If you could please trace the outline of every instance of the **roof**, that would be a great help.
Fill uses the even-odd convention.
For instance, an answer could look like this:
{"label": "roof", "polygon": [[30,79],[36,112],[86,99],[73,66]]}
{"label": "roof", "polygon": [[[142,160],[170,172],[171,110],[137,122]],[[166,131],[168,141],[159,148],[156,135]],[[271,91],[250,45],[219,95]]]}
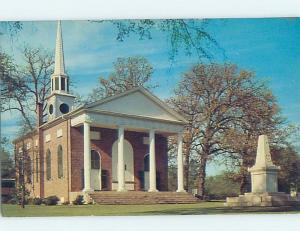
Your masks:
{"label": "roof", "polygon": [[[174,122],[182,124],[188,123],[188,121],[181,115],[172,109],[164,102],[143,87],[139,86],[116,95],[104,98],[91,103],[87,103],[82,105],[70,112],[42,125],[41,127],[44,128],[50,126],[54,124],[59,124],[62,119],[66,119],[70,117],[74,117],[79,114],[87,110],[93,111],[99,113],[105,113],[109,112],[109,114],[115,114],[119,116],[120,114],[124,116],[136,116],[127,112],[125,113],[118,111],[107,110],[107,106],[111,103],[116,102],[121,99],[134,94],[135,93],[139,93],[142,95],[158,107],[165,111],[169,115],[175,119],[173,121],[169,120],[169,122]],[[139,118],[143,117],[146,119],[152,119],[149,117],[145,116],[141,115],[143,116],[138,116]],[[163,121],[168,121],[165,119],[157,119]],[[93,109],[98,108],[98,111]]]}
{"label": "roof", "polygon": [[[108,111],[114,113],[120,113],[126,115],[134,115],[138,112],[143,113],[139,115],[147,117],[147,112],[148,114],[152,109],[153,111],[149,117],[158,116],[154,114],[155,109],[159,113],[164,113],[165,115],[163,118],[166,120],[170,119],[171,120],[184,123],[187,123],[187,120],[181,115],[168,106],[168,105],[142,86],[140,86],[135,88],[131,89],[119,94],[112,96],[84,105],[83,109],[88,109],[97,108],[104,111]],[[135,99],[139,97],[141,99]]]}

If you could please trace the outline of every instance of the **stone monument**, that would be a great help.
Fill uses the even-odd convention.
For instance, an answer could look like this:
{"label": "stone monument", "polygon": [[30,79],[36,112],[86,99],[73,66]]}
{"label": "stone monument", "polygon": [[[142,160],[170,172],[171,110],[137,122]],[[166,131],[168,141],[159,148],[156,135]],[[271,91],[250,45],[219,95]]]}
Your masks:
{"label": "stone monument", "polygon": [[273,164],[272,160],[268,141],[268,137],[265,135],[260,135],[258,141],[258,145],[255,165],[247,170],[251,173],[251,193],[246,193],[237,197],[227,197],[225,205],[230,207],[241,206],[288,206],[300,203],[300,201],[292,197],[288,194],[282,192],[278,192],[278,181],[277,177],[280,167]]}

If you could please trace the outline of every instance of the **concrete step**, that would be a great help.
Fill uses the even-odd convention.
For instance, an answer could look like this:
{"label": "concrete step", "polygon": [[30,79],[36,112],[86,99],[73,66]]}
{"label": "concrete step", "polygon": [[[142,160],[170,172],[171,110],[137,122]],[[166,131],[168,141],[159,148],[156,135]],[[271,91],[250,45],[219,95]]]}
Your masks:
{"label": "concrete step", "polygon": [[98,192],[94,192],[89,195],[94,202],[98,204],[175,204],[192,203],[196,203],[200,201],[192,195],[188,193],[164,192],[149,192],[131,191],[127,192],[105,191],[100,191]]}

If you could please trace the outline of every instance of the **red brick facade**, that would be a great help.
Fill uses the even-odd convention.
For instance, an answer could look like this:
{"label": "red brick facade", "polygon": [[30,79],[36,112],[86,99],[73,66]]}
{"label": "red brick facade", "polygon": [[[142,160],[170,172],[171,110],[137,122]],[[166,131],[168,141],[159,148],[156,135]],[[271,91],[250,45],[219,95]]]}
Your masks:
{"label": "red brick facade", "polygon": [[[34,190],[32,190],[32,185],[28,185],[31,191],[31,196],[46,197],[54,194],[63,200],[70,200],[70,192],[81,192],[84,184],[83,169],[84,164],[83,160],[84,146],[83,127],[70,127],[70,120],[64,120],[57,124],[40,130],[40,137],[36,133],[33,138],[23,140],[26,143],[31,142],[33,148],[33,144],[41,142],[39,150],[37,146],[31,151],[32,159],[39,158],[40,166],[33,165]],[[117,130],[104,128],[91,127],[91,131],[99,131],[102,137],[98,140],[91,140],[91,150],[97,151],[101,156],[101,170],[105,170],[107,174],[107,187],[101,190],[112,190],[112,147],[117,138]],[[148,137],[147,133],[128,131],[125,130],[125,139],[132,145],[134,161],[134,190],[138,191],[142,189],[140,174],[144,169],[144,156],[149,153],[149,145],[143,143],[143,137]],[[167,191],[168,180],[167,157],[167,138],[157,134],[155,142],[157,178],[157,188],[161,191]],[[63,177],[58,178],[58,163],[57,152],[59,144],[62,146],[63,154]],[[49,149],[51,156],[51,178],[47,180],[46,173],[46,154]],[[18,149],[22,143],[22,139],[15,143]],[[36,149],[42,154],[40,158]]]}
{"label": "red brick facade", "polygon": [[[111,129],[91,127],[91,131],[99,131],[101,134],[101,140],[91,140],[91,149],[97,151],[101,156],[101,169],[107,171],[109,180],[108,188],[103,190],[111,190],[112,181],[112,148],[113,144],[117,139],[117,130]],[[71,179],[71,191],[73,192],[83,190],[83,133],[82,128],[71,128],[71,144],[72,142],[71,170],[72,174]],[[143,137],[146,137],[148,134],[137,132],[125,131],[125,139],[129,141],[133,148],[134,154],[134,167],[135,185],[134,187],[137,192],[142,188],[140,184],[139,174],[144,168],[144,156],[149,153],[149,146],[144,144],[143,143]],[[167,141],[165,137],[156,134],[156,166],[159,177],[159,190],[163,191],[167,191],[168,180],[167,157]]]}

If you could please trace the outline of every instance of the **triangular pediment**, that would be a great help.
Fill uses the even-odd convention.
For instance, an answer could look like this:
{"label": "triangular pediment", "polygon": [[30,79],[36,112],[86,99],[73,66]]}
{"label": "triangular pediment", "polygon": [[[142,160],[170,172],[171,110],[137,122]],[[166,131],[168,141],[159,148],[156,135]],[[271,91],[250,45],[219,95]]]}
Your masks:
{"label": "triangular pediment", "polygon": [[165,103],[143,88],[140,87],[123,93],[88,105],[88,108],[91,110],[103,111],[120,114],[134,116],[163,120],[177,122],[187,122],[182,116],[175,112]]}

